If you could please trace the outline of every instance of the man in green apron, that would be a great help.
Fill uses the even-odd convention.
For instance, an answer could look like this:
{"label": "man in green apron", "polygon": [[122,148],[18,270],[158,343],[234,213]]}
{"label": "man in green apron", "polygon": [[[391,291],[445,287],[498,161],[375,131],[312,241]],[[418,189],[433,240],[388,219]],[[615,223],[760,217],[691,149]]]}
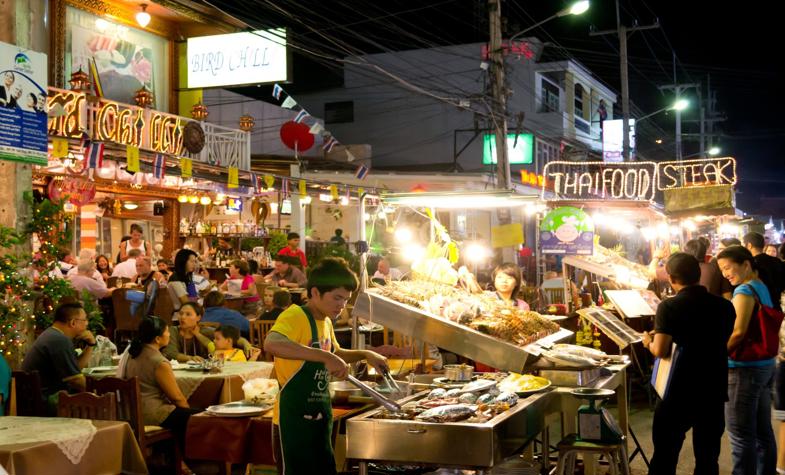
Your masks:
{"label": "man in green apron", "polygon": [[358,289],[358,279],[342,258],[325,258],[309,271],[308,281],[309,301],[303,306],[292,305],[280,314],[265,341],[264,350],[274,356],[275,374],[281,386],[273,417],[275,450],[280,475],[328,475],[337,473],[331,440],[332,428],[332,414],[329,387],[330,376],[338,380],[345,379],[349,371],[349,363],[365,360],[379,371],[387,369],[386,358],[372,351],[343,349],[337,344],[331,320],[339,315],[354,291]]}

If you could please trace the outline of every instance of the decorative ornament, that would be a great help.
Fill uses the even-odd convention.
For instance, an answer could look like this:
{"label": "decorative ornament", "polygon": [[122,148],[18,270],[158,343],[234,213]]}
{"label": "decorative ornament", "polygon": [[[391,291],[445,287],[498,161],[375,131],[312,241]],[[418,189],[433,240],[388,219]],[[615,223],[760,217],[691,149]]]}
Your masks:
{"label": "decorative ornament", "polygon": [[250,115],[246,114],[241,116],[239,120],[239,125],[240,129],[246,132],[250,132],[253,128],[255,124],[255,119]]}
{"label": "decorative ornament", "polygon": [[80,65],[80,67],[77,71],[72,73],[69,83],[71,90],[79,92],[86,92],[90,91],[91,83],[89,79],[89,75],[82,70]]}
{"label": "decorative ornament", "polygon": [[135,102],[139,107],[146,108],[150,107],[154,101],[154,97],[152,92],[150,91],[143,84],[142,88],[135,92],[134,97],[133,96]]}
{"label": "decorative ornament", "polygon": [[194,119],[199,121],[203,121],[208,117],[209,113],[206,106],[200,101],[193,105],[191,110],[191,114]]}
{"label": "decorative ornament", "polygon": [[293,121],[288,121],[281,126],[280,135],[282,142],[289,148],[298,152],[304,152],[311,148],[314,144],[314,136],[309,132],[310,128],[306,125],[301,123],[297,123]]}
{"label": "decorative ornament", "polygon": [[192,154],[197,154],[201,152],[205,144],[205,134],[199,122],[191,121],[183,128],[183,146]]}
{"label": "decorative ornament", "polygon": [[114,216],[115,215],[120,215],[122,210],[122,205],[120,200],[114,200],[113,207]]}

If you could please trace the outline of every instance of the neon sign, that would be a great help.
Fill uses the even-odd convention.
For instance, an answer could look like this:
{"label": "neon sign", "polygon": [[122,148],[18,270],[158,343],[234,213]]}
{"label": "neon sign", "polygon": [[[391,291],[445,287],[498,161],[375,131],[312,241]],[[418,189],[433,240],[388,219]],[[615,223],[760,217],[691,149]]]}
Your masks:
{"label": "neon sign", "polygon": [[136,147],[158,153],[180,155],[183,147],[183,129],[188,120],[178,116],[103,99],[96,104],[88,104],[85,94],[50,88],[48,102],[50,108],[62,109],[63,114],[50,117],[48,127],[50,135],[74,138],[81,138],[82,131],[87,131],[92,140]]}
{"label": "neon sign", "polygon": [[656,192],[687,187],[718,185],[733,185],[737,183],[735,159],[731,157],[663,162],[638,162],[620,163],[598,162],[572,162],[556,161],[547,163],[543,171],[544,179],[542,190],[544,196],[545,184],[552,185],[553,191],[558,199],[606,199],[653,200]]}

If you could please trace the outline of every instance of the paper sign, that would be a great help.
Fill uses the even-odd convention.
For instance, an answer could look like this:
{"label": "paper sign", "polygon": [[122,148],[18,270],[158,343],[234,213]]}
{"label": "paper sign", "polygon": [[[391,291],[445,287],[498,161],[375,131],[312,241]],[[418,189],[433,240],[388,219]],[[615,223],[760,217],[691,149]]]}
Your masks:
{"label": "paper sign", "polygon": [[52,154],[54,158],[63,158],[67,157],[69,148],[68,147],[68,140],[61,138],[52,138],[53,149]]}
{"label": "paper sign", "polygon": [[192,177],[192,160],[188,158],[180,158],[181,177],[188,178]]}
{"label": "paper sign", "polygon": [[523,226],[519,223],[514,223],[506,225],[496,226],[491,228],[491,246],[494,248],[509,247],[518,245],[524,243]]}
{"label": "paper sign", "polygon": [[229,167],[228,172],[228,188],[237,188],[239,184],[239,172],[237,167]]}
{"label": "paper sign", "polygon": [[649,303],[645,300],[637,290],[608,290],[604,292],[621,314],[627,318],[636,318],[642,316],[656,315],[656,308],[652,308]]}
{"label": "paper sign", "polygon": [[127,172],[140,172],[139,148],[134,146],[126,146],[127,164]]}

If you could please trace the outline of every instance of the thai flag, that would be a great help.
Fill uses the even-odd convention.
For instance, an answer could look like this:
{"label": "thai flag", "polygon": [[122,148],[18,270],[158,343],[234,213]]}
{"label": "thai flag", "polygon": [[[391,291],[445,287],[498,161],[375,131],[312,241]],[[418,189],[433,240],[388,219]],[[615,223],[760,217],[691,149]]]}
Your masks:
{"label": "thai flag", "polygon": [[257,174],[257,173],[252,172],[250,173],[252,185],[254,192],[254,193],[258,194],[261,193],[261,187],[260,180]]}
{"label": "thai flag", "polygon": [[104,147],[104,143],[97,142],[95,143],[90,143],[87,149],[87,163],[89,169],[93,169],[102,168],[103,163]]}
{"label": "thai flag", "polygon": [[287,199],[289,196],[289,179],[285,177],[282,178],[281,193],[282,199]]}
{"label": "thai flag", "polygon": [[83,131],[81,136],[80,139],[80,148],[83,152],[84,151],[88,148],[91,142],[90,137],[87,132]]}
{"label": "thai flag", "polygon": [[294,123],[299,123],[303,122],[306,118],[310,116],[305,110],[300,110],[294,119]]}
{"label": "thai flag", "polygon": [[163,179],[165,175],[166,161],[164,154],[156,154],[155,157],[153,169],[154,173],[154,177],[158,179]]}
{"label": "thai flag", "polygon": [[356,179],[364,180],[369,172],[369,168],[365,165],[361,165],[356,169],[355,174]]}
{"label": "thai flag", "polygon": [[281,87],[277,84],[275,84],[273,88],[273,90],[272,95],[275,99],[280,100],[280,97],[283,91]]}
{"label": "thai flag", "polygon": [[334,137],[330,137],[322,146],[323,150],[329,153],[338,142]]}

